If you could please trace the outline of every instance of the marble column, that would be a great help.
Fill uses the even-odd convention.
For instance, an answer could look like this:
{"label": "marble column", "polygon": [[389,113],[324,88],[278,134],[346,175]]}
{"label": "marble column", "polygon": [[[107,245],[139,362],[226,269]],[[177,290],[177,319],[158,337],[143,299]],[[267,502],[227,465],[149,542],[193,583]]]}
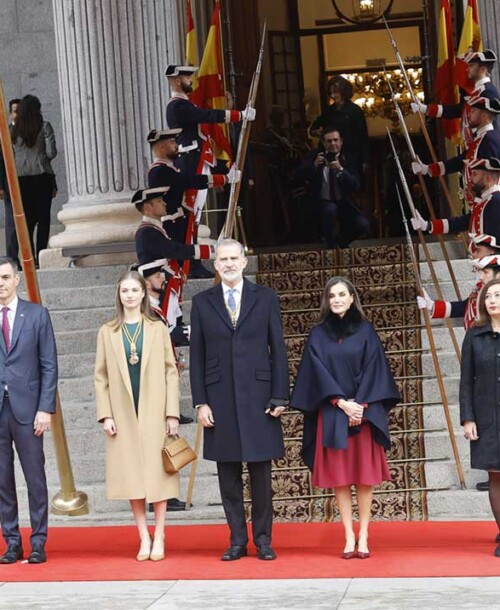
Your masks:
{"label": "marble column", "polygon": [[134,191],[145,186],[146,171],[151,159],[149,147],[145,140],[150,129],[164,126],[165,108],[169,93],[164,71],[166,64],[182,61],[184,53],[184,9],[182,0],[53,0],[59,81],[61,100],[69,199],[57,217],[66,226],[63,232],[51,238],[49,248],[57,248],[132,240],[140,217],[134,206],[129,201]]}
{"label": "marble column", "polygon": [[[499,58],[500,54],[500,31],[499,27],[500,19],[500,3],[496,0],[483,0],[479,3],[479,16],[484,48],[492,49]],[[492,80],[497,87],[500,87],[500,63],[498,60],[491,71],[491,76]]]}

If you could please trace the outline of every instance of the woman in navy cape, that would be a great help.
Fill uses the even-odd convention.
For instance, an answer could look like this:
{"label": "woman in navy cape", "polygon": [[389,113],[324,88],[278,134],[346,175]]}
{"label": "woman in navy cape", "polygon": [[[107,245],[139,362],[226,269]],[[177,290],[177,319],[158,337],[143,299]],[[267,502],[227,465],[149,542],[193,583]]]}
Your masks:
{"label": "woman in navy cape", "polygon": [[[312,329],[304,349],[290,404],[304,413],[303,459],[312,472],[314,486],[334,489],[341,518],[345,530],[346,544],[341,557],[348,559],[356,557],[365,558],[370,556],[368,545],[368,529],[371,512],[373,486],[391,478],[384,451],[391,447],[387,412],[399,402],[400,396],[378,335],[364,316],[355,287],[346,278],[334,277],[326,283],[321,302],[319,324]],[[359,538],[357,544],[353,528],[351,484],[356,486],[359,515]]]}

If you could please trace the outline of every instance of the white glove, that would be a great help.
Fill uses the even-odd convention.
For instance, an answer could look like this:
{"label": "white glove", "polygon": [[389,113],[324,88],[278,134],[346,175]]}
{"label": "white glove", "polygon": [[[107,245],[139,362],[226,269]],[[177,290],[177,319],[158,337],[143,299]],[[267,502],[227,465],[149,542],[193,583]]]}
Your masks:
{"label": "white glove", "polygon": [[419,101],[415,102],[411,102],[410,105],[411,109],[413,113],[421,113],[426,114],[427,109],[427,105],[422,103]]}
{"label": "white glove", "polygon": [[250,107],[246,106],[245,110],[241,111],[241,120],[254,121],[256,117],[256,112],[255,108]]}
{"label": "white glove", "polygon": [[233,164],[230,169],[227,175],[227,183],[230,184],[236,183],[240,181],[241,179],[241,171],[237,168],[236,164]]}
{"label": "white glove", "polygon": [[427,175],[429,172],[429,166],[425,164],[423,164],[419,158],[420,157],[416,157],[416,161],[413,161],[411,165],[412,166],[412,170],[414,174],[418,174]]}
{"label": "white glove", "polygon": [[415,208],[415,217],[411,217],[411,222],[412,226],[415,231],[421,230],[423,231],[427,231],[429,226],[429,222],[423,219],[419,212]]}
{"label": "white glove", "polygon": [[423,293],[423,296],[417,296],[417,305],[420,310],[426,309],[430,312],[432,313],[434,306],[435,302],[432,300],[428,294],[425,289],[422,289]]}

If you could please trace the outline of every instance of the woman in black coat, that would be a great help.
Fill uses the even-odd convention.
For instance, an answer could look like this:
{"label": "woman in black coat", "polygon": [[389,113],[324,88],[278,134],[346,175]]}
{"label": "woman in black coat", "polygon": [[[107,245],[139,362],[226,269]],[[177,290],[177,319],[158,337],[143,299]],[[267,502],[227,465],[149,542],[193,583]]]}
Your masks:
{"label": "woman in black coat", "polygon": [[[460,416],[465,438],[471,441],[471,468],[489,471],[489,498],[493,514],[500,530],[500,348],[500,279],[493,279],[485,285],[481,292],[479,303],[479,320],[467,331],[462,348],[460,391]],[[500,557],[500,543],[493,552],[495,556]]]}
{"label": "woman in black coat", "polygon": [[[342,557],[346,559],[369,557],[368,536],[373,486],[391,478],[384,451],[391,447],[387,413],[401,399],[390,370],[382,345],[375,331],[363,314],[355,287],[345,278],[335,277],[328,281],[322,296],[319,324],[312,329],[305,347],[291,400],[292,405],[304,412],[303,459],[313,474],[313,484],[318,487],[335,489],[335,494],[345,532],[346,542]],[[353,527],[351,485],[355,485],[359,512],[359,536],[357,548]]]}

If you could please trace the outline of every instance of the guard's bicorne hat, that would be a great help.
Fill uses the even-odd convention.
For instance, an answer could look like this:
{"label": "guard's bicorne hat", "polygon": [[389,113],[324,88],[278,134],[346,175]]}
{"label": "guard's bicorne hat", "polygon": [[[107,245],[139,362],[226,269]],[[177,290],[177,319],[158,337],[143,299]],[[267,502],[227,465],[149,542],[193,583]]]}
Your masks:
{"label": "guard's bicorne hat", "polygon": [[473,260],[471,262],[473,266],[476,270],[489,269],[489,268],[496,269],[500,269],[500,253],[486,256],[479,259]]}
{"label": "guard's bicorne hat", "polygon": [[144,278],[146,278],[162,270],[167,263],[167,259],[157,259],[157,260],[147,263],[140,265],[138,265],[137,270]]}
{"label": "guard's bicorne hat", "polygon": [[147,202],[158,197],[162,197],[169,191],[170,187],[158,187],[154,188],[146,189],[141,189],[135,192],[132,198],[131,203],[138,207]]}
{"label": "guard's bicorne hat", "polygon": [[497,59],[496,55],[491,49],[486,49],[482,51],[471,52],[464,55],[464,61],[467,63],[476,63],[483,64],[487,66],[491,66]]}
{"label": "guard's bicorne hat", "polygon": [[468,105],[472,107],[479,108],[486,110],[493,114],[500,114],[500,99],[494,96],[491,91],[487,90],[483,90],[476,95],[466,97],[465,99]]}
{"label": "guard's bicorne hat", "polygon": [[500,226],[497,235],[485,234],[475,235],[472,241],[473,245],[477,246],[484,245],[489,247],[500,252]]}
{"label": "guard's bicorne hat", "polygon": [[488,171],[496,172],[500,172],[500,159],[492,157],[491,158],[481,159],[476,159],[467,161],[467,165],[470,170],[475,169],[480,169]]}
{"label": "guard's bicorne hat", "polygon": [[190,76],[197,72],[199,68],[198,66],[194,66],[176,65],[171,64],[166,66],[165,75],[167,77],[186,76]]}
{"label": "guard's bicorne hat", "polygon": [[169,139],[175,139],[182,131],[181,127],[176,129],[160,130],[156,130],[154,129],[150,131],[147,137],[147,143],[153,144],[162,140]]}

